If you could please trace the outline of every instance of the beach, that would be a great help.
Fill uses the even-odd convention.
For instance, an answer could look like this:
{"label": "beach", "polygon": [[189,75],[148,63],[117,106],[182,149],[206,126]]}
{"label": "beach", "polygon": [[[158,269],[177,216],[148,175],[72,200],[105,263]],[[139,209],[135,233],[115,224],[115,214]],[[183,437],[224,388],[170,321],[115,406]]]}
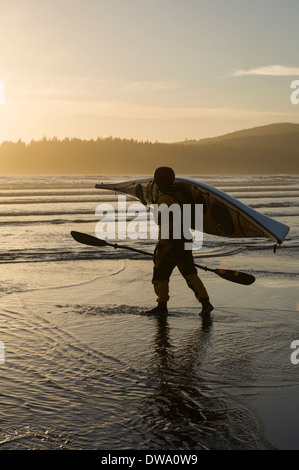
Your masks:
{"label": "beach", "polygon": [[[298,258],[299,238],[299,177],[283,175],[279,176],[192,176],[222,189],[259,211],[288,225],[291,229],[284,243],[273,253],[273,242],[265,239],[223,239],[205,235],[203,246],[195,255],[197,262],[215,268],[221,266],[250,273],[256,277],[255,284],[244,286],[226,281],[213,273],[198,271],[210,295],[214,308],[209,321],[202,321],[198,314],[200,306],[178,271],[174,271],[170,285],[169,315],[161,319],[143,313],[156,304],[152,283],[152,261],[150,257],[111,248],[98,249],[77,244],[70,236],[71,229],[94,235],[97,221],[95,213],[97,205],[104,201],[116,205],[116,194],[94,190],[94,184],[103,181],[123,181],[132,179],[131,175],[116,176],[42,175],[38,176],[1,176],[0,189],[2,246],[0,251],[1,273],[1,315],[0,340],[4,346],[5,357],[1,366],[0,449],[47,449],[118,450],[129,449],[198,450],[299,449],[299,366],[291,362],[291,343],[299,338]],[[128,240],[127,244],[153,253],[154,240]]]}

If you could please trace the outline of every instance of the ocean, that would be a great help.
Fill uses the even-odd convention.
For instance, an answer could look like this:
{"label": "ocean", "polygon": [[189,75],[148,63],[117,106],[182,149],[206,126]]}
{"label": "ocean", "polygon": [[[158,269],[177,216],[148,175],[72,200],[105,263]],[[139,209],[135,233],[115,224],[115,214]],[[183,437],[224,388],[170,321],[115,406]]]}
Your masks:
{"label": "ocean", "polygon": [[[292,342],[299,339],[298,253],[299,243],[299,175],[185,175],[221,189],[262,213],[290,226],[290,231],[282,245],[273,253],[273,242],[265,239],[226,239],[205,235],[202,248],[195,253],[196,260],[213,268],[223,266],[248,272],[257,276],[253,286],[240,286],[221,279],[212,273],[199,273],[207,286],[215,308],[210,322],[203,324],[199,318],[197,301],[178,273],[173,274],[169,317],[160,320],[143,314],[144,309],[154,306],[155,298],[151,284],[152,258],[122,249],[89,247],[77,244],[70,235],[71,229],[94,235],[97,222],[96,207],[103,202],[117,206],[117,194],[95,189],[95,183],[133,180],[137,175],[1,175],[0,180],[1,273],[0,282],[0,391],[0,450],[113,449],[200,450],[299,449],[299,366],[292,359]],[[135,239],[121,243],[152,253],[156,241]]]}

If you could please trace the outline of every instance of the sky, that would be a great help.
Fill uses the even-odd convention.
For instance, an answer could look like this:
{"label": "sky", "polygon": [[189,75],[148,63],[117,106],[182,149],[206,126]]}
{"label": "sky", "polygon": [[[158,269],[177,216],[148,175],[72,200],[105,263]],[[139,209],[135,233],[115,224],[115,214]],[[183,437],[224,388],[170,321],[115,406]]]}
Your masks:
{"label": "sky", "polygon": [[27,142],[33,139],[75,137],[84,139],[114,137],[164,142],[172,142],[216,136],[242,129],[279,122],[299,122],[299,106],[291,102],[292,82],[299,79],[298,33],[299,29],[299,1],[293,0],[127,0],[0,0],[0,141],[20,139]]}

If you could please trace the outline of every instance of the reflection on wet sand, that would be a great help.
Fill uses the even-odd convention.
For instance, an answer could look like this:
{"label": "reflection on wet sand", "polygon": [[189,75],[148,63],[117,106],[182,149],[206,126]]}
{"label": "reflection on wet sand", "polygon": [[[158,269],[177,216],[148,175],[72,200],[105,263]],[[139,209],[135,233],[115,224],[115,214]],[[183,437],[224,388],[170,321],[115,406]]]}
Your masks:
{"label": "reflection on wet sand", "polygon": [[180,349],[174,349],[170,339],[171,333],[167,316],[157,318],[156,332],[154,338],[152,368],[149,378],[149,387],[155,391],[146,401],[143,413],[143,417],[149,427],[155,442],[173,449],[208,449],[206,435],[217,431],[209,427],[223,418],[223,411],[214,409],[207,403],[206,386],[197,373],[198,366],[204,355],[212,330],[212,317],[205,318],[199,326],[183,339]]}

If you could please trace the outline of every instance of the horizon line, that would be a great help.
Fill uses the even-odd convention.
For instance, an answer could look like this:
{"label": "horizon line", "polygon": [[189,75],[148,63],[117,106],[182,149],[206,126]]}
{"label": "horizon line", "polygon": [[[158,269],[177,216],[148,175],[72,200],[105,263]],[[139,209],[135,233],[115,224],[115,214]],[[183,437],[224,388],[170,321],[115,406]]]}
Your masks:
{"label": "horizon line", "polygon": [[169,145],[174,144],[178,144],[190,141],[198,141],[217,138],[240,132],[250,130],[256,129],[260,129],[266,127],[284,125],[299,126],[299,123],[286,121],[283,122],[275,122],[267,124],[239,129],[221,134],[214,135],[210,137],[205,137],[197,139],[195,138],[187,138],[183,140],[175,141],[171,142],[167,142],[155,140],[155,141],[147,139],[137,139],[133,137],[120,137],[111,135],[104,137],[99,135],[96,137],[83,138],[74,136],[69,136],[59,137],[55,135],[51,136],[43,135],[43,137],[37,138],[32,137],[32,138],[23,140],[20,136],[17,140],[4,140],[0,141],[0,146],[4,143],[23,143],[29,146],[31,142],[54,141],[74,140],[85,141],[91,141],[115,139],[125,141],[133,141],[139,143],[164,144]]}

